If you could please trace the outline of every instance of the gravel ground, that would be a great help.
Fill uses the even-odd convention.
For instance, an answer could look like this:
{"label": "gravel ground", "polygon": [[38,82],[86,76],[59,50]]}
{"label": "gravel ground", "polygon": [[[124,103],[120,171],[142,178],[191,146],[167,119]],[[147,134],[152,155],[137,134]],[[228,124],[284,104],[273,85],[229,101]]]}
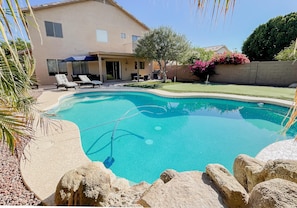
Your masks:
{"label": "gravel ground", "polygon": [[24,184],[21,175],[20,170],[19,161],[16,156],[12,155],[4,142],[0,142],[0,152],[1,156],[0,159],[0,205],[28,205],[26,206],[35,205],[41,205],[41,201],[35,197],[34,193],[28,190]]}

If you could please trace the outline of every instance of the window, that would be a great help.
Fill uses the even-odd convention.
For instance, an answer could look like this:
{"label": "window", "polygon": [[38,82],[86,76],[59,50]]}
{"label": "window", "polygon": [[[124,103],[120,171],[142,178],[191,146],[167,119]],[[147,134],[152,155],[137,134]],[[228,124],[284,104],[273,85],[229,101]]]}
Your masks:
{"label": "window", "polygon": [[132,42],[134,43],[138,42],[137,41],[140,37],[141,36],[132,35]]}
{"label": "window", "polygon": [[96,38],[97,42],[108,42],[108,35],[107,31],[103,30],[96,30]]}
{"label": "window", "polygon": [[121,33],[121,39],[126,39],[126,33]]}
{"label": "window", "polygon": [[[139,62],[139,69],[145,69],[145,62]],[[135,60],[135,69],[137,69],[137,63]]]}
{"label": "window", "polygon": [[108,4],[110,3],[106,0],[95,0],[104,4]]}
{"label": "window", "polygon": [[137,47],[137,42],[140,37],[141,36],[132,35],[132,51],[135,52],[135,48]]}
{"label": "window", "polygon": [[47,21],[45,21],[46,34],[47,36],[56,37],[63,38],[62,28],[62,24],[58,23],[51,22]]}
{"label": "window", "polygon": [[145,62],[139,62],[140,64],[140,69],[145,69]]}
{"label": "window", "polygon": [[85,74],[89,74],[88,63],[86,62],[81,61],[77,62],[72,62],[73,74],[74,75]]}
{"label": "window", "polygon": [[61,61],[63,60],[51,59],[47,59],[48,72],[50,76],[54,76],[56,74],[67,74],[67,67],[66,62]]}

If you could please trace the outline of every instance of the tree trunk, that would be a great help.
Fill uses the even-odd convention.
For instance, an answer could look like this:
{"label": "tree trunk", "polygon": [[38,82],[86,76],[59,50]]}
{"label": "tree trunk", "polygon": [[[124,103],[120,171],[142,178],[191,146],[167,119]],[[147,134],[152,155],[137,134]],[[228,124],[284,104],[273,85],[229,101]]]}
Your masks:
{"label": "tree trunk", "polygon": [[166,83],[167,79],[166,66],[166,62],[164,65],[163,71],[162,69],[163,75],[163,82]]}

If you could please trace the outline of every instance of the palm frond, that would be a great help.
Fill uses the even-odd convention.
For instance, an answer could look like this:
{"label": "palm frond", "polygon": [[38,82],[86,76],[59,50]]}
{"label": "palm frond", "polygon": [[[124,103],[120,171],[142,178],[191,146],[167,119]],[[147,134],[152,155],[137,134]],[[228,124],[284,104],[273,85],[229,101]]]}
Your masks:
{"label": "palm frond", "polygon": [[1,125],[0,132],[1,137],[0,139],[9,146],[9,148],[13,153],[15,150],[16,144],[20,142],[20,140],[25,138],[29,138],[32,132],[32,128],[29,128],[31,127],[27,125],[27,118],[21,115],[18,115],[18,112],[15,112],[14,109],[6,106],[1,103],[0,106],[0,127]]}
{"label": "palm frond", "polygon": [[[224,14],[225,15],[232,9],[233,11],[236,1],[237,0],[223,0],[225,1],[217,0],[212,0],[213,4],[212,17],[217,16],[218,16],[218,12],[221,10]],[[194,4],[196,4],[199,10],[200,9],[202,12],[208,5],[209,1],[205,0],[193,0]]]}
{"label": "palm frond", "polygon": [[[8,145],[10,150],[13,152],[18,144],[22,143],[23,139],[28,139],[32,134],[32,125],[35,99],[30,94],[32,79],[31,79],[34,74],[35,63],[30,53],[27,53],[20,55],[18,51],[15,38],[20,36],[26,39],[29,35],[24,15],[21,8],[18,0],[6,0],[6,2],[1,4],[0,9],[0,36],[1,42],[7,46],[5,50],[1,47],[0,50],[0,135],[0,139]],[[26,3],[37,26],[37,24],[28,0],[26,0]],[[25,50],[29,52],[29,46],[25,43]],[[1,7],[5,4],[6,8]]]}

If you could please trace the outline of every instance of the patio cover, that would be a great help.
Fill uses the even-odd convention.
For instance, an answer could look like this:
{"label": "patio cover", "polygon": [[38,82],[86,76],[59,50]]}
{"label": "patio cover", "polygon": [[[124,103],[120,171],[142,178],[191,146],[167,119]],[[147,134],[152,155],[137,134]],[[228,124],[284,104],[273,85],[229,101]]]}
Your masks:
{"label": "patio cover", "polygon": [[87,55],[89,56],[72,56],[67,58],[62,61],[67,62],[83,61],[97,61],[98,59],[98,57],[97,56],[93,56]]}

